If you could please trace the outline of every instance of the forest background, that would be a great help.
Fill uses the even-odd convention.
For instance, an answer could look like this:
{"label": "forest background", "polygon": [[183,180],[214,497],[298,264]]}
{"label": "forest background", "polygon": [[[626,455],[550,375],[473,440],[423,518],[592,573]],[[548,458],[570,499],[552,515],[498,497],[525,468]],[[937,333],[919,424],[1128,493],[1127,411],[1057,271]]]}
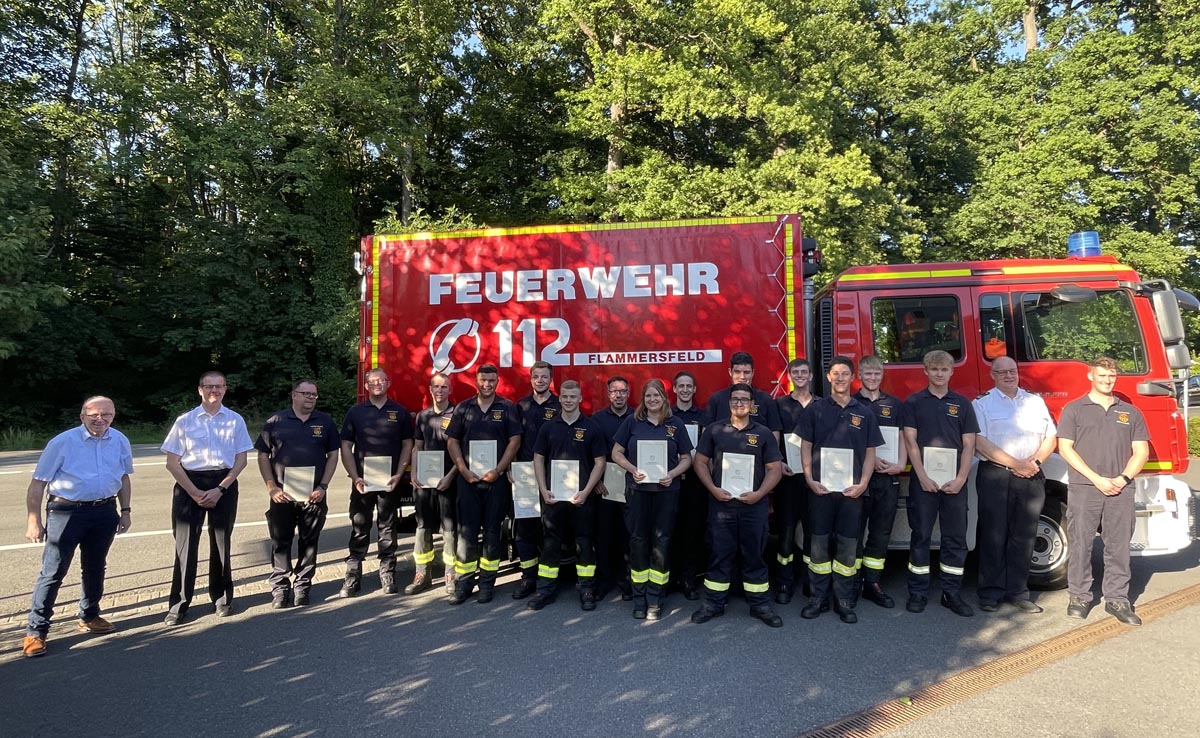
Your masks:
{"label": "forest background", "polygon": [[157,427],[195,402],[196,376],[214,364],[230,375],[229,404],[254,417],[286,404],[288,383],[305,375],[318,379],[324,408],[338,413],[354,399],[358,285],[351,258],[362,234],[480,225],[496,226],[798,212],[824,251],[828,275],[853,264],[1063,255],[1070,231],[1099,230],[1104,248],[1149,276],[1200,292],[1196,245],[1200,195],[1200,0],[1077,0],[1031,4],[1023,0],[532,0],[521,2],[459,0],[0,0],[0,442],[36,444],[76,419],[79,399],[97,391],[115,397],[122,426]]}

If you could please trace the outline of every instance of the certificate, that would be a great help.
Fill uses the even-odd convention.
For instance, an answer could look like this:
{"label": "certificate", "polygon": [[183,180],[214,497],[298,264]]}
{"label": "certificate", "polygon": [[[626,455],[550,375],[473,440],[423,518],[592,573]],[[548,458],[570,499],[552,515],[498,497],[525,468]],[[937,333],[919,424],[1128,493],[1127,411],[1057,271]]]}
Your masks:
{"label": "certificate", "polygon": [[898,427],[886,426],[880,426],[880,430],[884,440],[884,445],[876,448],[877,458],[882,460],[890,464],[898,463],[899,457],[900,430]]}
{"label": "certificate", "polygon": [[540,517],[540,496],[532,462],[514,462],[511,466],[513,485],[514,517],[518,519]]}
{"label": "certificate", "polygon": [[496,468],[498,460],[497,450],[498,445],[496,440],[470,440],[469,445],[469,453],[468,466],[470,471],[479,477]]}
{"label": "certificate", "polygon": [[736,497],[740,497],[753,491],[754,487],[754,479],[755,457],[748,454],[724,453],[722,457],[721,468],[722,472],[720,487]]}
{"label": "certificate", "polygon": [[550,467],[550,494],[556,500],[571,500],[580,490],[580,463],[575,460],[552,460]]}
{"label": "certificate", "polygon": [[445,474],[445,464],[444,451],[434,450],[422,450],[417,452],[415,475],[419,486],[425,488],[433,488],[437,486]]}
{"label": "certificate", "polygon": [[649,441],[640,439],[637,443],[637,467],[639,471],[645,474],[645,479],[640,483],[645,484],[657,483],[668,475],[667,454],[668,442],[661,440]]}
{"label": "certificate", "polygon": [[687,424],[685,425],[693,450],[693,455],[698,444],[699,432],[699,424]]}
{"label": "certificate", "polygon": [[604,484],[608,493],[604,499],[624,503],[625,501],[626,471],[614,462],[607,462],[604,478]]}
{"label": "certificate", "polygon": [[820,465],[819,482],[831,492],[842,492],[847,488],[853,485],[853,451],[849,449],[830,447],[822,447],[820,451]]}
{"label": "certificate", "polygon": [[926,447],[922,451],[923,464],[927,475],[939,488],[957,477],[957,451],[953,449]]}
{"label": "certificate", "polygon": [[367,492],[389,491],[388,482],[391,476],[392,462],[392,456],[366,456],[363,461],[363,477]]}
{"label": "certificate", "polygon": [[314,489],[316,480],[315,467],[288,467],[284,469],[283,490],[296,502],[304,503],[308,502]]}
{"label": "certificate", "polygon": [[787,464],[794,473],[799,474],[803,472],[802,453],[802,439],[797,433],[787,433],[784,437]]}

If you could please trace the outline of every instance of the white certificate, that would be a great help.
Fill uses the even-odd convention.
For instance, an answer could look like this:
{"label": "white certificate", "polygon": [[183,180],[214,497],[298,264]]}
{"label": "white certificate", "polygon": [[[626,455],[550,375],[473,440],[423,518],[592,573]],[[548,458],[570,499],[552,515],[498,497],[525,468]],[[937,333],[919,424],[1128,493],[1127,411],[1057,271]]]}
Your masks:
{"label": "white certificate", "polygon": [[720,488],[725,490],[736,497],[740,497],[753,491],[754,481],[755,457],[748,454],[723,453],[721,466],[722,472]]}
{"label": "white certificate", "polygon": [[923,464],[927,475],[939,488],[957,477],[957,451],[953,449],[926,447],[922,451]]}
{"label": "white certificate", "polygon": [[645,474],[645,479],[640,483],[645,484],[657,483],[668,475],[667,454],[668,442],[660,440],[655,441],[639,440],[637,444],[637,467],[639,471]]}
{"label": "white certificate", "polygon": [[498,460],[498,445],[496,440],[470,440],[469,445],[469,457],[468,461],[470,471],[476,475],[481,477],[488,472],[496,468]]}
{"label": "white certificate", "polygon": [[686,424],[685,427],[687,431],[691,444],[694,450],[698,446],[699,430],[699,424]]}
{"label": "white certificate", "polygon": [[388,482],[391,476],[392,462],[392,456],[366,456],[363,461],[363,477],[366,487],[366,491],[372,492],[385,491],[389,489]]}
{"label": "white certificate", "polygon": [[803,472],[802,453],[802,439],[797,433],[787,433],[784,437],[787,464],[795,474],[799,474]]}
{"label": "white certificate", "polygon": [[853,450],[831,447],[822,447],[820,451],[820,467],[819,482],[832,492],[842,492],[848,487],[853,485]]}
{"label": "white certificate", "polygon": [[308,502],[315,487],[315,467],[289,467],[284,469],[283,489],[294,501],[304,503]]}
{"label": "white certificate", "polygon": [[877,458],[882,460],[890,464],[898,463],[899,457],[900,429],[898,427],[886,426],[880,426],[880,430],[884,440],[884,445],[876,448]]}
{"label": "white certificate", "polygon": [[552,497],[556,500],[571,500],[580,490],[580,462],[573,460],[552,460],[550,467],[550,490]]}
{"label": "white certificate", "polygon": [[540,499],[533,462],[514,462],[511,466],[513,485],[514,517],[518,519],[540,517]]}
{"label": "white certificate", "polygon": [[604,499],[623,503],[626,501],[625,496],[626,472],[618,464],[611,462],[607,462],[604,478],[604,484],[608,493]]}
{"label": "white certificate", "polygon": [[445,475],[445,464],[444,451],[434,450],[422,450],[417,452],[416,467],[415,471],[418,485],[424,488],[433,488],[437,486]]}

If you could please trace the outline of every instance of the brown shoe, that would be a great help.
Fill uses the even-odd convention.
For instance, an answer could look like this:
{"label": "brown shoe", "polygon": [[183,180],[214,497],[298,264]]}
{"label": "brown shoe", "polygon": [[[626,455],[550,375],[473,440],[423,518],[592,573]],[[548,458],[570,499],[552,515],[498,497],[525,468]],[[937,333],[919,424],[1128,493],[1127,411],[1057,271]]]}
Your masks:
{"label": "brown shoe", "polygon": [[40,636],[36,636],[26,635],[23,640],[23,653],[25,657],[33,658],[45,655],[46,651],[45,639]]}
{"label": "brown shoe", "polygon": [[98,616],[90,620],[78,620],[78,629],[95,634],[103,634],[115,631],[117,629],[112,623]]}
{"label": "brown shoe", "polygon": [[404,595],[413,595],[422,593],[432,588],[432,578],[427,568],[419,568],[416,572],[413,582],[406,586],[404,590]]}

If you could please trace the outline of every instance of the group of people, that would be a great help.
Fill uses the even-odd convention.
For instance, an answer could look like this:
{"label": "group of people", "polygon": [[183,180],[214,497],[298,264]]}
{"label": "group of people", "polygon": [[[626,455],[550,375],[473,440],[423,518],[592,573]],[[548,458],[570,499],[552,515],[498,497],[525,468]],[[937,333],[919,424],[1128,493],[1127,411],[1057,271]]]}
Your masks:
{"label": "group of people", "polygon": [[[238,502],[238,480],[252,448],[270,501],[266,518],[272,545],[272,608],[308,605],[327,508],[326,495],[340,461],[350,480],[350,532],[341,597],[359,594],[373,526],[377,528],[380,589],[395,594],[399,510],[406,470],[416,498],[415,574],[403,592],[416,595],[434,587],[435,532],[442,532],[445,593],[451,603],[492,601],[504,549],[503,523],[509,518],[521,575],[511,596],[540,611],[557,599],[562,563],[573,559],[580,607],[588,612],[616,588],[636,619],[659,620],[673,584],[688,600],[703,600],[690,619],[701,624],[724,614],[732,584],[738,579],[752,616],[775,628],[784,623],[772,604],[790,603],[801,577],[807,598],[800,617],[813,620],[833,608],[843,622],[854,623],[860,597],[888,609],[896,605],[880,583],[904,473],[911,468],[907,509],[911,530],[906,608],[916,614],[926,609],[930,592],[932,531],[940,521],[941,604],[962,617],[974,615],[961,593],[967,549],[967,477],[978,460],[978,605],[989,612],[1007,603],[1023,612],[1041,612],[1026,588],[1034,536],[1046,492],[1041,466],[1056,450],[1068,464],[1069,616],[1085,618],[1091,606],[1091,542],[1099,528],[1103,540],[1105,609],[1126,624],[1140,624],[1128,601],[1129,546],[1134,520],[1133,480],[1148,458],[1148,435],[1141,412],[1112,393],[1118,369],[1110,358],[1089,364],[1090,392],[1066,406],[1056,426],[1042,398],[1020,388],[1016,362],[1001,356],[990,365],[995,387],[972,401],[950,389],[954,359],[938,349],[923,356],[928,386],[903,401],[881,390],[886,366],[875,356],[862,357],[856,372],[852,359],[835,356],[826,368],[827,397],[813,395],[811,363],[797,358],[786,367],[793,391],[777,400],[753,386],[754,359],[742,351],[731,356],[729,387],[716,391],[702,409],[694,376],[684,370],[673,377],[674,403],[661,379],[647,380],[632,408],[628,380],[613,376],[606,382],[609,404],[589,417],[581,412],[581,384],[566,379],[552,392],[552,367],[541,361],[530,369],[530,394],[515,403],[497,394],[498,370],[490,364],[477,368],[474,397],[453,405],[450,374],[431,374],[428,406],[414,415],[389,397],[390,378],[378,367],[365,375],[366,400],[350,409],[340,427],[316,406],[319,389],[308,379],[292,386],[290,407],[271,416],[253,440],[241,415],[223,406],[227,378],[208,371],[199,380],[200,405],[177,419],[162,446],[174,482],[172,506],[175,553],[165,626],[184,623],[194,598],[200,536],[207,519],[210,550],[208,592],[218,618],[233,614],[231,543]],[[115,629],[100,613],[106,555],[116,533],[130,529],[132,456],[127,438],[111,427],[116,409],[108,397],[91,397],[82,405],[81,425],[52,439],[40,457],[27,493],[27,539],[46,542],[23,645],[25,656],[42,656],[58,589],[77,550],[83,566],[78,628],[97,634]],[[766,560],[772,500],[777,544],[773,567]]]}

